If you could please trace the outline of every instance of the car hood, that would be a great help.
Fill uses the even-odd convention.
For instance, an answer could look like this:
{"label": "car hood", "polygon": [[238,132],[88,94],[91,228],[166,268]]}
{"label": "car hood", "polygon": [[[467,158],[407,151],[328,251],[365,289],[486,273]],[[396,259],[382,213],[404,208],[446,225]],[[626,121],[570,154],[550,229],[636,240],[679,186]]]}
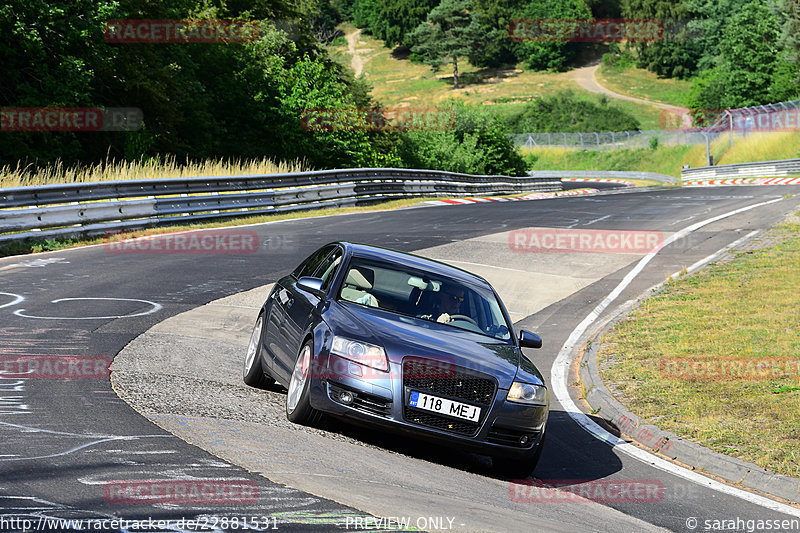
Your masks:
{"label": "car hood", "polygon": [[400,363],[405,356],[429,358],[494,376],[498,379],[499,388],[508,389],[517,373],[520,362],[520,353],[516,346],[475,333],[425,320],[362,306],[333,301],[324,314],[325,320],[332,329],[334,334],[383,346],[391,363]]}

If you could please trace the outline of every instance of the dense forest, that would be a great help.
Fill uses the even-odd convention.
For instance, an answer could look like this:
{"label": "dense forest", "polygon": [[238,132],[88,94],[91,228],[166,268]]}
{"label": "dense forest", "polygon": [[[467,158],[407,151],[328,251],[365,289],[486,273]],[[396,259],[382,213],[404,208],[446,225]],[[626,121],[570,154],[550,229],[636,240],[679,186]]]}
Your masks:
{"label": "dense forest", "polygon": [[[5,0],[0,6],[0,108],[63,107],[134,107],[142,110],[143,128],[132,132],[1,132],[0,163],[46,164],[57,159],[67,163],[173,155],[193,159],[220,157],[302,159],[315,168],[370,166],[422,167],[467,172],[520,174],[525,165],[505,135],[515,126],[538,131],[589,131],[635,128],[637,120],[609,106],[577,101],[571,93],[534,103],[512,125],[495,117],[488,106],[476,108],[451,102],[444,105],[456,116],[452,127],[442,131],[389,132],[355,128],[311,131],[301,121],[305,109],[381,107],[371,97],[369,84],[329,58],[324,46],[339,35],[335,26],[348,20],[394,47],[408,50],[409,60],[424,62],[439,70],[461,60],[476,66],[522,65],[530,69],[564,70],[576,64],[588,47],[601,47],[620,62],[630,61],[663,76],[693,79],[692,107],[712,109],[775,102],[800,96],[798,69],[800,58],[800,0],[422,0],[163,0]],[[617,45],[513,40],[508,25],[514,19],[591,19],[596,17],[664,20],[664,40]],[[183,20],[214,19],[254,21],[258,28],[257,38],[245,42],[199,43],[116,43],[104,38],[108,20]],[[567,121],[563,109],[581,105],[582,121]]]}

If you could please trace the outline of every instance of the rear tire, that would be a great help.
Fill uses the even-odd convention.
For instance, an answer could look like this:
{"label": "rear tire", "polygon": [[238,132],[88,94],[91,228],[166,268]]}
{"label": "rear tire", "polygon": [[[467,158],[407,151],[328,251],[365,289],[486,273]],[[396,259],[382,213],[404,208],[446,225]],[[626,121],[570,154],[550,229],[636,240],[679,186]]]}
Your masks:
{"label": "rear tire", "polygon": [[246,354],[243,371],[243,379],[246,384],[253,387],[265,389],[271,386],[275,383],[274,379],[263,371],[262,360],[262,341],[264,314],[262,312],[257,320],[252,333]]}
{"label": "rear tire", "polygon": [[492,464],[495,471],[502,475],[516,479],[526,479],[532,475],[539,461],[544,445],[545,437],[546,433],[544,433],[541,438],[535,450],[528,456],[515,458],[503,457],[492,457]]}
{"label": "rear tire", "polygon": [[313,349],[312,340],[303,343],[290,378],[286,402],[286,418],[291,422],[303,425],[316,424],[321,418],[321,413],[310,405],[311,372],[313,355]]}

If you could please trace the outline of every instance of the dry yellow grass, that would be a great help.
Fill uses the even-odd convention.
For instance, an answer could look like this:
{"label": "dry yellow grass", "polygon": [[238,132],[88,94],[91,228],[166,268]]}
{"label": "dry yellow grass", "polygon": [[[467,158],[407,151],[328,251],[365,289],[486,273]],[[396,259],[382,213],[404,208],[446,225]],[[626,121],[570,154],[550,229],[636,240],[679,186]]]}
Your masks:
{"label": "dry yellow grass", "polygon": [[176,178],[196,176],[223,176],[296,172],[309,170],[305,162],[274,162],[268,159],[243,160],[239,159],[222,159],[180,162],[172,155],[161,160],[125,161],[107,161],[88,166],[66,166],[59,161],[50,166],[39,168],[19,164],[0,167],[0,188],[61,183],[75,183],[99,181],[164,178]]}

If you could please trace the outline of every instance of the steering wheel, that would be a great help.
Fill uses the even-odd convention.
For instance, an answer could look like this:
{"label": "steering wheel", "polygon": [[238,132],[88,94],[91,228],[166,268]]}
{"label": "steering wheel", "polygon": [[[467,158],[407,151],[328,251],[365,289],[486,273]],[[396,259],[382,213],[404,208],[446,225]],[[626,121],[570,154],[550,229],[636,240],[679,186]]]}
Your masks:
{"label": "steering wheel", "polygon": [[477,322],[472,318],[468,316],[460,314],[456,314],[454,315],[450,315],[451,321],[456,319],[461,320],[467,321],[471,323],[477,327],[479,327]]}

